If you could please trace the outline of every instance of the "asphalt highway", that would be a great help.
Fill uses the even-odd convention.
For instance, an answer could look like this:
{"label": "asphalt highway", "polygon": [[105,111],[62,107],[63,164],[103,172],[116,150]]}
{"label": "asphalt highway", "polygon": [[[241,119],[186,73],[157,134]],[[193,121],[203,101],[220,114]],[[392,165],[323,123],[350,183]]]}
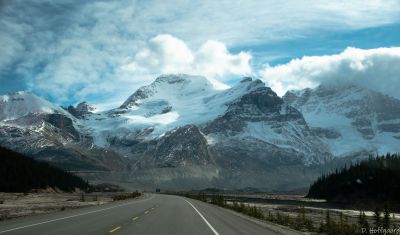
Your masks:
{"label": "asphalt highway", "polygon": [[279,226],[268,224],[252,219],[229,210],[202,202],[182,197],[168,195],[154,194],[146,194],[138,199],[117,202],[104,205],[69,210],[42,215],[26,217],[0,222],[0,235],[20,235],[24,234],[35,235],[51,235],[122,234],[138,234],[143,235],[150,234],[193,235],[210,235],[261,234],[265,235],[274,234],[299,234],[293,231],[285,229]]}

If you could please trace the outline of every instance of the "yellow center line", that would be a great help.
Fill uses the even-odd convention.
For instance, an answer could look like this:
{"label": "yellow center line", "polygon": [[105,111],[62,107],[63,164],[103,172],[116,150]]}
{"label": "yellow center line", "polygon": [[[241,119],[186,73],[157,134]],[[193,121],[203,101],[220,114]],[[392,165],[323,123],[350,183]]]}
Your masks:
{"label": "yellow center line", "polygon": [[132,220],[134,221],[140,218],[138,217],[134,217]]}
{"label": "yellow center line", "polygon": [[109,233],[112,233],[122,228],[120,227],[122,226],[119,226],[109,231]]}

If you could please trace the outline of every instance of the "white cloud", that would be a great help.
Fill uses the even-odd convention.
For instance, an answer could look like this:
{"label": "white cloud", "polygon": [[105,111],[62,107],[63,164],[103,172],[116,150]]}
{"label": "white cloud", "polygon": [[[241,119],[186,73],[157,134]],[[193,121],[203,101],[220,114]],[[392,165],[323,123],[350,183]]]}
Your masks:
{"label": "white cloud", "polygon": [[172,73],[186,73],[205,76],[210,79],[215,80],[222,81],[233,75],[238,76],[250,75],[252,71],[250,63],[251,57],[250,53],[246,52],[241,52],[237,54],[231,54],[226,47],[224,43],[212,40],[205,42],[198,50],[192,51],[185,42],[177,38],[167,34],[163,34],[152,38],[146,46],[137,52],[131,61],[121,66],[121,71],[126,71],[133,76],[139,76],[144,77],[149,75],[152,79],[159,74]]}
{"label": "white cloud", "polygon": [[7,70],[10,63],[12,63],[16,54],[23,52],[25,48],[22,42],[23,36],[24,38],[24,33],[29,31],[30,27],[25,24],[18,24],[7,18],[2,19],[4,20],[0,20],[0,27],[3,32],[9,31],[9,34],[1,33],[0,31],[0,74],[3,70]]}
{"label": "white cloud", "polygon": [[264,1],[254,0],[240,0],[236,1],[226,0],[215,1],[211,0],[198,1],[180,0],[175,0],[173,4],[167,1],[144,1],[136,6],[142,10],[135,13],[133,22],[125,22],[131,25],[130,29],[136,31],[139,27],[142,34],[148,36],[157,32],[167,33],[183,39],[187,42],[198,45],[209,39],[224,41],[228,46],[246,45],[299,37],[312,34],[317,30],[328,30],[332,31],[356,29],[374,27],[399,21],[400,2],[396,0],[352,0],[340,1],[322,0],[318,1],[312,0],[268,0]]}
{"label": "white cloud", "polygon": [[365,50],[354,48],[348,48],[339,54],[323,56],[306,56],[300,59],[295,59],[286,64],[276,66],[272,67],[268,65],[260,72],[261,76],[270,87],[280,95],[282,95],[288,90],[297,89],[312,88],[322,83],[332,83],[336,84],[349,83],[355,84],[399,98],[400,82],[400,47],[395,47],[391,48],[381,48]]}
{"label": "white cloud", "polygon": [[225,75],[249,75],[253,72],[250,65],[251,55],[249,52],[241,52],[237,54],[231,54],[228,50],[224,43],[212,40],[208,40],[207,42],[203,44],[200,48],[195,54],[195,62],[193,70],[198,74],[201,74],[207,77],[216,78],[220,80],[226,78]]}
{"label": "white cloud", "polygon": [[[243,51],[237,54],[231,54],[223,43],[215,41],[207,41],[197,50],[193,50],[182,40],[167,34],[163,34],[153,37],[146,42],[136,41],[134,47],[124,51],[118,43],[113,49],[98,50],[94,43],[68,38],[62,39],[59,46],[47,48],[46,52],[52,55],[52,61],[47,63],[45,67],[28,82],[28,86],[37,93],[44,94],[51,97],[59,103],[74,102],[85,100],[98,104],[102,107],[108,107],[115,104],[118,99],[121,103],[139,87],[151,83],[159,74],[172,73],[185,73],[208,76],[213,84],[218,88],[222,89],[227,86],[217,81],[223,81],[225,77],[234,75],[238,76],[251,74],[250,60],[252,55]],[[21,73],[31,74],[34,65],[28,63],[18,68]],[[110,104],[103,103],[112,100]]]}
{"label": "white cloud", "polygon": [[[2,84],[7,84],[7,79],[13,79],[15,74],[27,81],[30,89],[47,97],[52,97],[52,101],[61,102],[84,100],[102,102],[101,98],[92,98],[97,94],[113,95],[123,97],[127,96],[140,86],[148,82],[157,73],[184,71],[203,74],[223,80],[230,75],[243,74],[251,72],[249,65],[251,56],[248,52],[230,53],[228,48],[244,46],[250,48],[255,44],[307,36],[326,30],[332,31],[360,29],[399,22],[400,2],[396,0],[352,0],[336,2],[328,0],[290,0],[286,1],[276,0],[261,1],[257,0],[243,0],[239,1],[223,0],[217,1],[209,0],[201,1],[175,0],[173,4],[169,1],[140,1],[132,0],[110,1],[49,0],[27,1],[16,0],[2,2],[0,11],[0,72],[4,72],[0,78]],[[135,75],[128,70],[135,69],[139,72]],[[129,68],[128,64],[139,66]],[[141,56],[147,60],[139,61]],[[164,36],[153,37],[159,34]]]}
{"label": "white cloud", "polygon": [[150,40],[147,46],[137,52],[132,61],[121,68],[130,72],[133,74],[150,74],[148,75],[163,73],[175,73],[190,70],[192,63],[193,65],[194,57],[192,52],[183,41],[170,35],[163,34],[165,35],[158,35]]}

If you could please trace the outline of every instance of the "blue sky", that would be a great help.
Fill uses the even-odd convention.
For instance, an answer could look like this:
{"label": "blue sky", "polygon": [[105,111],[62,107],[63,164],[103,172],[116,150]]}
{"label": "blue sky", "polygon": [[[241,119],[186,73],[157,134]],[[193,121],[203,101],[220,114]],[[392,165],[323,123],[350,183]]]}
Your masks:
{"label": "blue sky", "polygon": [[[0,2],[0,94],[21,90],[28,90],[53,102],[63,105],[73,104],[85,100],[105,108],[117,106],[140,86],[150,83],[157,76],[163,73],[187,73],[203,75],[215,81],[231,84],[242,76],[249,75],[259,78],[281,95],[287,90],[315,86],[327,80],[333,80],[337,82],[352,81],[374,88],[379,84],[379,91],[385,91],[400,87],[396,65],[400,62],[399,48],[400,44],[400,2],[395,0],[380,0],[316,1],[306,0],[230,1],[226,0],[216,1],[159,1],[155,0],[139,1],[130,0],[112,1],[89,0],[84,2],[75,0],[6,0]],[[348,50],[349,46],[365,50]],[[387,94],[396,96],[394,89]]]}
{"label": "blue sky", "polygon": [[[289,62],[292,58],[299,58],[305,55],[310,56],[337,54],[349,47],[353,47],[365,49],[369,49],[383,47],[393,47],[400,46],[400,23],[395,23],[374,27],[369,27],[355,30],[331,31],[319,31],[312,35],[302,38],[298,38],[257,45],[245,46],[230,49],[234,52],[245,50],[253,51],[256,62],[261,64],[266,62],[272,65],[280,64]],[[265,55],[276,55],[276,58],[264,58]]]}

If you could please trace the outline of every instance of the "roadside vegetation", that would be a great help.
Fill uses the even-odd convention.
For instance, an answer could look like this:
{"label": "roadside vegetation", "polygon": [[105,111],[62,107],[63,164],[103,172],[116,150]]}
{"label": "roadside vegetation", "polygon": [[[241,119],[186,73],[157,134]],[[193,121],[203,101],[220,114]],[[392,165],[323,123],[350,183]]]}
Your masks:
{"label": "roadside vegetation", "polygon": [[133,199],[141,196],[143,194],[137,191],[134,192],[126,193],[114,195],[113,197],[113,201],[118,201],[122,200]]}
{"label": "roadside vegetation", "polygon": [[209,203],[241,213],[257,219],[285,226],[298,231],[307,232],[313,234],[342,235],[365,234],[371,234],[375,231],[369,229],[387,229],[392,230],[397,229],[398,225],[394,221],[393,216],[388,207],[382,208],[384,210],[376,209],[373,218],[367,218],[365,212],[360,211],[357,220],[352,219],[340,212],[334,212],[330,210],[326,210],[324,220],[319,222],[314,221],[309,214],[310,212],[304,207],[298,207],[295,213],[290,215],[286,213],[265,211],[262,207],[243,202],[226,200],[224,196],[220,194],[207,195],[203,193],[183,193],[179,195]]}

